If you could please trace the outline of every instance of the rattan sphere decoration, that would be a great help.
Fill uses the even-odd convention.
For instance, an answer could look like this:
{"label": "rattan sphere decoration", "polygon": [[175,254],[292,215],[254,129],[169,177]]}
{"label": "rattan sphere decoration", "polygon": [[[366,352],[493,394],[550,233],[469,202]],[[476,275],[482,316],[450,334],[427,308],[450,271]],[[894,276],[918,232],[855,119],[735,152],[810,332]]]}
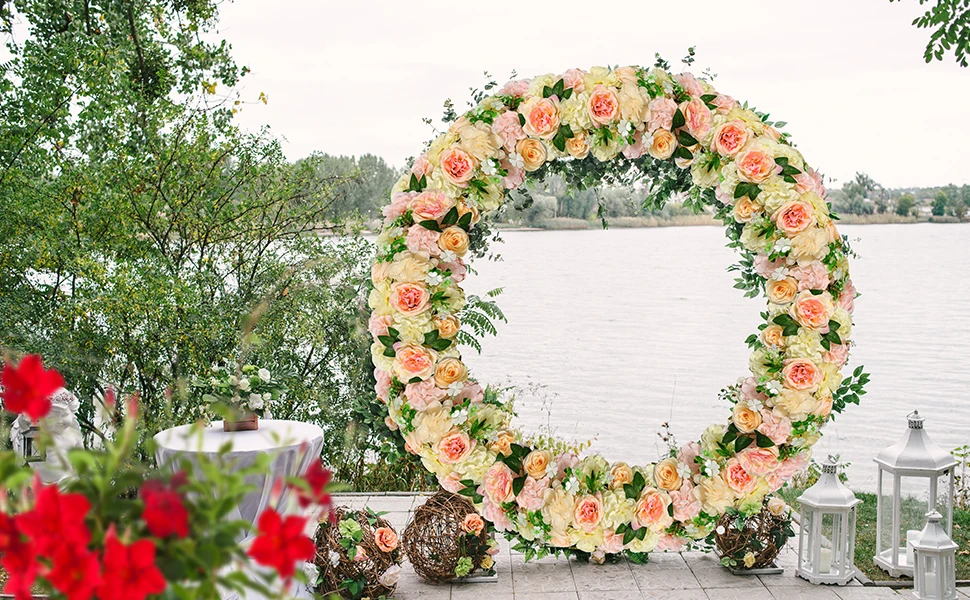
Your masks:
{"label": "rattan sphere decoration", "polygon": [[334,594],[351,599],[388,597],[393,594],[400,576],[402,553],[398,543],[398,535],[388,521],[369,509],[352,510],[347,507],[335,507],[332,512],[334,520],[322,519],[315,535],[316,552],[314,562],[319,574],[314,591],[324,597]]}
{"label": "rattan sphere decoration", "polygon": [[783,508],[773,507],[774,513],[766,504],[760,512],[748,517],[744,517],[735,512],[724,513],[718,521],[715,530],[715,541],[717,553],[723,565],[737,568],[758,569],[770,567],[789,538],[794,536],[790,512],[782,503]]}
{"label": "rattan sphere decoration", "polygon": [[439,491],[428,499],[425,504],[414,511],[414,516],[404,532],[403,547],[416,573],[425,580],[434,583],[440,583],[467,575],[473,571],[479,570],[494,575],[494,561],[491,556],[497,545],[491,539],[488,523],[482,519],[471,502],[465,497],[445,491]]}

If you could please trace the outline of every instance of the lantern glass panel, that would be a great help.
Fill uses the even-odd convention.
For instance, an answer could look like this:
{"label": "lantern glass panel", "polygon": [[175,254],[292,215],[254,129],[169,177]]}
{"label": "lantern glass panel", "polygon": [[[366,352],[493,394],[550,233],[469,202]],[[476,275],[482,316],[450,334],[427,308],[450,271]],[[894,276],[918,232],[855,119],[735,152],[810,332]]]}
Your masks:
{"label": "lantern glass panel", "polygon": [[845,562],[842,554],[844,550],[841,543],[841,536],[844,529],[844,523],[841,515],[836,513],[821,513],[821,536],[831,544],[823,543],[819,573],[839,573],[841,565]]}
{"label": "lantern glass panel", "polygon": [[[877,552],[882,556],[887,549],[892,549],[893,539],[893,512],[894,478],[891,472],[880,470],[878,496],[878,521],[879,529],[877,533],[878,548]],[[901,543],[905,545],[905,534],[901,539]],[[886,559],[891,561],[891,554],[887,554]]]}
{"label": "lantern glass panel", "polygon": [[926,515],[932,508],[930,504],[930,484],[935,478],[902,476],[899,479],[899,525],[900,555],[899,564],[912,567],[912,560],[913,552],[908,543],[918,537],[926,523]]}
{"label": "lantern glass panel", "polygon": [[800,553],[799,562],[803,570],[810,572],[814,572],[813,555],[813,548],[815,541],[813,538],[815,514],[809,510],[803,512],[803,524],[800,530]]}
{"label": "lantern glass panel", "polygon": [[930,509],[935,510],[941,514],[940,526],[952,537],[952,529],[951,525],[952,509],[950,492],[952,484],[952,469],[938,477],[934,477],[931,481],[931,485],[935,483],[935,497],[935,506]]}

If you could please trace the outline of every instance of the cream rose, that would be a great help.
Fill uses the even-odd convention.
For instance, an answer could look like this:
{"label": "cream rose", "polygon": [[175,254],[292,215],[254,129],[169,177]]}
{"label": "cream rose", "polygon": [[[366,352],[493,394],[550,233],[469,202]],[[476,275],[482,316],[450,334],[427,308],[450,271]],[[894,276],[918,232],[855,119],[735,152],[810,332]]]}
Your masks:
{"label": "cream rose", "polygon": [[787,304],[793,301],[798,293],[798,284],[796,280],[790,277],[784,277],[782,278],[773,278],[768,281],[766,285],[766,293],[769,301],[775,304]]}
{"label": "cream rose", "polygon": [[660,160],[665,160],[670,158],[673,154],[677,147],[677,141],[671,132],[664,129],[659,129],[654,133],[653,142],[647,152],[654,158]]}
{"label": "cream rose", "polygon": [[559,101],[553,98],[542,98],[537,96],[529,99],[518,108],[525,121],[523,128],[528,135],[543,139],[552,139],[559,130],[560,120]]}
{"label": "cream rose", "polygon": [[753,432],[761,425],[762,421],[760,413],[752,409],[747,404],[739,403],[735,405],[732,416],[732,421],[740,432],[745,434]]}
{"label": "cream rose", "polygon": [[524,169],[529,172],[539,169],[546,162],[546,149],[544,145],[541,141],[530,138],[518,141],[516,148],[517,152],[522,158],[524,165]]}
{"label": "cream rose", "polygon": [[745,195],[736,201],[734,208],[734,217],[737,222],[745,223],[750,222],[753,218],[762,208],[755,202]]}
{"label": "cream rose", "polygon": [[455,337],[460,329],[460,321],[455,315],[449,315],[444,317],[438,317],[434,319],[434,325],[439,333],[439,337],[450,339]]}
{"label": "cream rose", "polygon": [[757,143],[748,146],[737,155],[736,163],[739,175],[742,180],[753,183],[759,184],[764,182],[775,173],[777,166],[774,160],[774,154],[765,146]]}
{"label": "cream rose", "polygon": [[658,488],[668,491],[679,490],[682,485],[682,479],[678,467],[678,462],[676,458],[668,458],[659,462],[654,469],[654,479]]}
{"label": "cream rose", "polygon": [[420,345],[414,344],[408,344],[396,348],[396,353],[393,365],[394,372],[402,382],[409,382],[415,378],[425,380],[432,376],[435,370],[434,366],[438,356],[435,351],[427,349]]}
{"label": "cream rose", "polygon": [[784,347],[785,343],[784,328],[779,325],[772,324],[765,328],[761,333],[762,342],[769,347]]}
{"label": "cream rose", "polygon": [[468,252],[470,241],[468,235],[461,227],[454,226],[445,228],[437,240],[438,247],[445,251],[450,251],[460,257],[464,256]]}
{"label": "cream rose", "polygon": [[441,360],[435,368],[434,377],[437,387],[448,388],[451,384],[466,380],[468,374],[467,367],[460,359],[448,357]]}
{"label": "cream rose", "polygon": [[541,450],[534,450],[528,454],[523,462],[523,466],[527,474],[537,480],[542,479],[545,475],[549,467],[552,458],[548,452]]}
{"label": "cream rose", "polygon": [[590,149],[588,136],[583,132],[578,132],[573,137],[566,140],[566,150],[569,155],[576,159],[584,159],[589,155]]}
{"label": "cream rose", "polygon": [[511,431],[503,430],[496,433],[495,439],[491,443],[489,447],[492,451],[507,457],[511,452],[511,445],[515,440],[514,434]]}
{"label": "cream rose", "polygon": [[734,503],[736,495],[723,479],[719,477],[709,477],[704,479],[700,485],[700,497],[704,511],[709,514],[720,514]]}
{"label": "cream rose", "polygon": [[789,507],[783,499],[777,496],[772,496],[767,503],[767,509],[773,516],[780,517],[784,517],[788,512]]}
{"label": "cream rose", "polygon": [[610,485],[612,489],[619,489],[626,484],[632,483],[634,475],[632,470],[628,464],[624,462],[616,462],[612,467],[610,472],[611,476],[611,481]]}

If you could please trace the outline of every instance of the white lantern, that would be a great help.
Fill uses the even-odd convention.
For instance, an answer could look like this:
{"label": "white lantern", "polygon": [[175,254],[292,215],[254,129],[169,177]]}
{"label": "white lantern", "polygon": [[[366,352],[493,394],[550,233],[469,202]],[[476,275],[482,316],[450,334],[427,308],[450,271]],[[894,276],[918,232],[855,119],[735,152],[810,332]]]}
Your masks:
{"label": "white lantern", "polygon": [[854,562],[856,523],[856,507],[861,501],[839,481],[836,460],[830,457],[822,466],[822,473],[817,483],[808,489],[800,496],[801,514],[796,575],[815,584],[828,584],[845,585],[856,576]]}
{"label": "white lantern", "polygon": [[927,523],[914,545],[915,556],[914,595],[919,600],[957,600],[955,566],[955,554],[958,547],[940,524],[943,518],[939,512],[934,511],[927,514]]}
{"label": "white lantern", "polygon": [[875,564],[894,577],[913,576],[914,553],[913,545],[925,523],[925,515],[934,510],[940,512],[943,517],[941,524],[948,535],[952,535],[952,518],[954,487],[953,468],[958,462],[950,453],[933,443],[923,428],[924,420],[916,411],[908,415],[908,430],[899,442],[882,450],[874,460],[878,465],[877,490],[877,519]]}

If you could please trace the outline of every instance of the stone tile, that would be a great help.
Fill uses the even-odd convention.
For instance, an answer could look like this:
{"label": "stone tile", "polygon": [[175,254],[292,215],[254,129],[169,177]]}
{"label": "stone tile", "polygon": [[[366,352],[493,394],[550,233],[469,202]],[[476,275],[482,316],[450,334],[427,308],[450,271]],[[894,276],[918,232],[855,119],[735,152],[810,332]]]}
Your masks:
{"label": "stone tile", "polygon": [[709,600],[708,596],[700,588],[689,590],[641,590],[641,594],[644,600]]}
{"label": "stone tile", "polygon": [[[884,598],[900,598],[901,596],[894,590],[887,587],[871,586],[869,587],[846,587],[835,590],[838,596],[843,600],[878,600]],[[912,590],[903,590],[907,594]]]}
{"label": "stone tile", "polygon": [[713,588],[705,588],[704,591],[710,600],[774,600],[772,594],[765,588]]}
{"label": "stone tile", "polygon": [[513,563],[512,573],[513,581],[513,589],[516,596],[530,598],[544,592],[571,592],[575,594],[575,586],[569,564],[566,560],[552,564],[529,563],[517,564]]}
{"label": "stone tile", "polygon": [[815,586],[808,583],[808,587],[769,587],[769,590],[775,599],[780,600],[839,600],[839,597],[834,590],[826,586]]}
{"label": "stone tile", "polygon": [[668,569],[652,568],[648,565],[631,565],[631,569],[642,593],[648,590],[669,590],[700,589],[701,586],[694,574],[688,569],[672,568]]}
{"label": "stone tile", "polygon": [[578,600],[578,595],[574,590],[569,592],[556,592],[534,593],[530,593],[524,596],[518,593],[515,596],[516,600],[521,600],[524,598],[528,600]]}
{"label": "stone tile", "polygon": [[643,600],[643,596],[637,589],[631,590],[626,590],[622,591],[618,590],[604,591],[579,591],[579,600]]}
{"label": "stone tile", "polygon": [[959,598],[970,598],[970,587],[967,587],[963,588],[957,588],[957,594]]}
{"label": "stone tile", "polygon": [[802,588],[817,587],[807,581],[794,575],[794,571],[788,572],[777,575],[763,575],[758,577],[764,585],[770,589],[775,588]]}
{"label": "stone tile", "polygon": [[734,588],[757,589],[766,589],[757,576],[747,575],[734,575],[724,567],[720,567],[716,569],[708,568],[692,568],[693,572],[699,583],[702,588]]}
{"label": "stone tile", "polygon": [[687,564],[692,570],[705,569],[713,569],[715,568],[724,570],[724,568],[713,554],[695,553],[684,553],[683,556]]}
{"label": "stone tile", "polygon": [[576,591],[601,591],[638,590],[637,582],[628,563],[624,561],[619,563],[599,565],[577,562],[571,564],[572,573]]}
{"label": "stone tile", "polygon": [[456,583],[451,585],[451,596],[452,600],[493,600],[497,597],[509,596],[513,595],[513,585],[511,573],[507,574],[499,574],[498,581],[482,583]]}
{"label": "stone tile", "polygon": [[649,562],[646,564],[659,568],[686,568],[688,565],[683,555],[679,553],[661,552],[663,553],[654,553],[650,555]]}

